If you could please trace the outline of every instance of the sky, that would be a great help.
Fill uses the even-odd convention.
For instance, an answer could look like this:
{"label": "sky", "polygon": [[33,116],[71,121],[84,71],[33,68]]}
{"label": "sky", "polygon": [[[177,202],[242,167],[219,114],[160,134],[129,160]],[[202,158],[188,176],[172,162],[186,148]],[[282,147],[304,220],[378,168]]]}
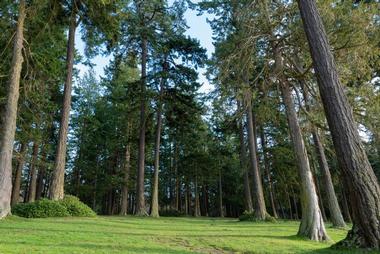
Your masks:
{"label": "sky", "polygon": [[[189,28],[186,34],[190,36],[199,40],[202,47],[204,47],[207,51],[208,56],[210,57],[214,51],[214,47],[212,41],[212,31],[207,21],[207,13],[201,16],[197,16],[197,11],[192,10],[188,9],[185,16]],[[108,64],[112,58],[112,56],[100,56],[102,55],[94,57],[91,61],[95,65],[94,70],[98,78],[104,75],[104,69]],[[213,89],[212,88],[204,74],[206,69],[199,69],[199,82],[203,84],[200,90],[200,92],[206,93]],[[76,44],[76,48],[81,55],[84,55],[84,49],[85,45],[81,38],[80,31],[77,31],[76,39],[77,38]],[[78,64],[75,66],[80,72],[80,76],[84,75],[88,71],[89,67],[82,64]],[[174,1],[173,0],[169,0],[169,3]],[[200,1],[195,0],[195,3]]]}

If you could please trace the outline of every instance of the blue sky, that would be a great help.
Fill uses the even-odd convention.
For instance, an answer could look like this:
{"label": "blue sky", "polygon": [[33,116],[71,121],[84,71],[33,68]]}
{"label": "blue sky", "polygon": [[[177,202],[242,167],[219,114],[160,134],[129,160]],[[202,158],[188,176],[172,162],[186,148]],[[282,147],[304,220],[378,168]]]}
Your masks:
{"label": "blue sky", "polygon": [[[194,38],[197,38],[200,42],[201,46],[207,49],[209,58],[214,51],[214,47],[212,41],[212,31],[207,21],[207,13],[201,16],[197,16],[197,12],[192,10],[188,10],[185,15],[189,28],[186,34]],[[104,75],[104,69],[112,58],[111,56],[98,56],[91,60],[95,64],[94,68],[95,72],[99,77]],[[204,75],[205,70],[201,68],[199,78],[199,80],[203,85],[200,91],[205,92],[211,91],[212,87],[209,83]],[[84,49],[84,43],[81,39],[80,34],[78,30],[77,35],[76,49],[83,55]],[[88,67],[82,64],[78,64],[75,68],[79,69],[81,75],[88,71]],[[170,3],[174,0],[169,0]],[[200,1],[196,0],[195,3]]]}

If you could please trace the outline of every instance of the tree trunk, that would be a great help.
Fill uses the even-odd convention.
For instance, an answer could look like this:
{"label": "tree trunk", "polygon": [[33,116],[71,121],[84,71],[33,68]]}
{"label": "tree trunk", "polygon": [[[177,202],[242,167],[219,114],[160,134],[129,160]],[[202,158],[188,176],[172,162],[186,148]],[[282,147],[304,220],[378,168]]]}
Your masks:
{"label": "tree trunk", "polygon": [[128,193],[129,191],[128,186],[130,171],[130,145],[129,142],[126,146],[125,154],[124,175],[124,179],[122,195],[121,206],[120,215],[124,215],[123,216],[127,215],[128,211]]}
{"label": "tree trunk", "polygon": [[269,161],[267,156],[266,139],[263,126],[262,128],[261,126],[260,136],[263,153],[264,161],[264,166],[267,177],[268,183],[268,187],[269,195],[272,211],[274,218],[278,218],[277,209],[275,203],[273,190],[273,186],[271,177]]}
{"label": "tree trunk", "polygon": [[288,191],[287,188],[288,190],[288,186],[286,186],[285,192],[288,203],[289,209],[289,219],[292,220],[294,219],[293,216],[292,202]]}
{"label": "tree trunk", "polygon": [[[154,168],[154,172],[153,187],[152,196],[151,211],[150,216],[158,218],[159,216],[159,203],[158,199],[159,185],[159,173],[160,151],[161,140],[162,118],[162,106],[163,101],[164,89],[165,78],[163,76],[161,79],[160,86],[159,99],[157,107],[157,119],[156,134],[155,147]],[[164,66],[164,71],[166,71],[165,68]]]}
{"label": "tree trunk", "polygon": [[299,230],[298,235],[307,237],[312,240],[320,241],[329,239],[326,232],[321,212],[319,206],[315,185],[310,167],[306,149],[303,139],[297,116],[288,83],[283,78],[281,86],[288,122],[291,137],[293,144],[299,170],[301,185],[301,198],[302,218]]}
{"label": "tree trunk", "polygon": [[320,16],[318,12],[316,2],[308,0],[298,0],[298,2],[304,27],[308,41],[321,96],[337,156],[339,165],[346,184],[345,188],[350,190],[350,202],[356,205],[352,207],[353,213],[353,228],[349,233],[346,239],[341,242],[340,245],[368,248],[380,249],[380,187],[369,161],[357,130],[357,126],[354,120],[353,113],[339,79],[334,60],[325,30]]}
{"label": "tree trunk", "polygon": [[348,223],[352,223],[352,220],[350,210],[348,205],[347,198],[345,194],[344,190],[342,190],[342,198],[343,206],[343,210],[345,214],[346,220]]}
{"label": "tree trunk", "polygon": [[24,36],[23,38],[24,22],[26,15],[26,5],[25,0],[21,0],[19,6],[19,14],[13,48],[13,52],[8,89],[7,94],[7,98],[4,112],[0,145],[0,219],[11,213],[12,174],[12,164],[13,148],[15,135],[16,123],[20,81],[23,59],[22,53]]}
{"label": "tree trunk", "polygon": [[185,214],[188,215],[189,215],[189,206],[190,208],[189,201],[189,187],[187,182],[186,180],[185,189],[186,189],[185,192]]}
{"label": "tree trunk", "polygon": [[[246,158],[247,158],[245,145],[244,138],[243,119],[239,119],[238,122],[239,135],[240,145],[240,164],[242,171],[243,169],[244,189],[244,198],[245,210],[250,213],[254,212],[253,211],[253,206],[250,186],[249,179],[248,169],[246,163]],[[238,107],[240,113],[241,110],[241,106],[239,100],[238,102]]]}
{"label": "tree trunk", "polygon": [[326,212],[325,212],[323,200],[320,187],[319,181],[317,177],[315,175],[314,179],[316,183],[316,187],[318,196],[319,203],[322,215],[324,221],[328,221],[327,220]]}
{"label": "tree trunk", "polygon": [[259,173],[259,168],[257,158],[257,150],[256,146],[257,144],[255,138],[255,129],[253,117],[251,98],[251,94],[249,93],[248,101],[246,106],[247,122],[248,141],[250,154],[250,162],[251,168],[253,175],[253,187],[254,209],[255,215],[258,219],[265,220],[267,216],[267,214],[263,192],[260,171]]}
{"label": "tree trunk", "polygon": [[32,161],[30,167],[30,178],[28,194],[28,202],[33,202],[36,200],[36,196],[37,178],[37,173],[36,166],[37,168],[38,155],[39,147],[38,142],[35,141],[33,144]]}
{"label": "tree trunk", "polygon": [[314,128],[312,135],[318,158],[319,167],[321,171],[322,175],[323,186],[324,186],[329,210],[330,212],[331,221],[334,227],[346,227],[337,198],[335,192],[329,168],[325,154],[324,148],[321,142],[318,134],[316,129]]}
{"label": "tree trunk", "polygon": [[137,180],[136,189],[136,215],[141,216],[146,216],[147,212],[145,206],[145,199],[144,195],[145,189],[144,183],[145,175],[145,142],[146,120],[146,94],[147,58],[148,49],[147,46],[147,40],[145,36],[143,36],[141,44],[142,55],[141,58],[141,86],[140,90],[141,94],[140,117],[140,128],[139,139],[138,162]]}
{"label": "tree trunk", "polygon": [[219,178],[218,186],[219,188],[219,213],[220,217],[224,217],[223,201],[223,197],[222,182],[222,177],[221,170],[219,170],[218,178]]}
{"label": "tree trunk", "polygon": [[201,216],[200,205],[199,195],[198,186],[198,179],[196,175],[195,180],[195,209],[194,216],[197,217]]}
{"label": "tree trunk", "polygon": [[38,174],[36,192],[36,200],[38,200],[42,197],[44,189],[44,180],[46,172],[46,156],[45,146],[42,151],[41,166],[39,167]]}
{"label": "tree trunk", "polygon": [[[312,125],[312,134],[314,145],[316,152],[318,160],[319,167],[321,171],[322,175],[323,186],[326,192],[326,198],[328,203],[328,207],[330,212],[331,221],[333,225],[333,227],[342,228],[346,227],[337,198],[335,192],[332,180],[328,163],[326,158],[325,151],[316,127]],[[304,81],[301,81],[301,85],[305,102],[306,110],[310,113],[309,95],[306,87]],[[325,214],[324,210],[322,205],[321,207],[323,214]],[[323,204],[322,200],[320,200],[320,203]],[[320,192],[320,187],[318,191]],[[326,221],[326,216],[324,216]]]}
{"label": "tree trunk", "polygon": [[20,157],[19,157],[13,186],[11,204],[12,206],[18,203],[19,203],[20,195],[21,181],[23,168],[25,163],[25,157],[27,150],[27,145],[25,142],[21,144],[21,145],[19,153]]}
{"label": "tree trunk", "polygon": [[72,13],[71,13],[67,47],[66,70],[66,79],[64,87],[63,108],[62,106],[61,118],[57,148],[52,180],[49,191],[49,198],[53,200],[58,200],[63,199],[64,195],[64,187],[65,169],[66,161],[67,139],[71,106],[72,79],[74,62],[75,42],[75,35],[77,24],[77,11],[76,7],[75,0],[73,0],[72,3]]}

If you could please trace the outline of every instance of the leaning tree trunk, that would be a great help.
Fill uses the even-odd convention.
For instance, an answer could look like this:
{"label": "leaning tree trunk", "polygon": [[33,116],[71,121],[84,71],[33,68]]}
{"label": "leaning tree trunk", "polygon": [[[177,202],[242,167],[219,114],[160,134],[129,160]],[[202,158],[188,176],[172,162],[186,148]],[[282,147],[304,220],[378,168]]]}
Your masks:
{"label": "leaning tree trunk", "polygon": [[[325,151],[316,127],[312,125],[312,134],[314,145],[316,152],[318,160],[319,167],[322,174],[322,183],[326,193],[326,198],[328,203],[328,207],[330,212],[331,221],[334,227],[342,228],[346,227],[338,201],[335,192],[328,163],[326,158]],[[305,84],[303,80],[301,80],[301,85],[306,106],[306,110],[310,113],[309,95]]]}
{"label": "leaning tree trunk", "polygon": [[[250,164],[252,168],[253,178],[253,187],[254,209],[255,215],[258,219],[265,220],[267,216],[267,214],[262,186],[261,176],[260,175],[256,152],[257,152],[254,127],[252,107],[251,99],[252,98],[247,98],[246,112],[247,116],[247,124],[248,140],[250,155]],[[249,97],[252,95],[249,92]]]}
{"label": "leaning tree trunk", "polygon": [[19,153],[18,163],[15,176],[12,192],[11,204],[12,206],[18,203],[19,203],[20,195],[21,181],[23,168],[25,163],[25,158],[27,150],[27,145],[25,142],[21,144],[21,145]]}
{"label": "leaning tree trunk", "polygon": [[347,198],[345,194],[345,192],[346,191],[342,190],[342,198],[343,210],[345,214],[346,218],[346,220],[348,223],[352,223],[352,220],[349,207],[348,205]]}
{"label": "leaning tree trunk", "polygon": [[124,180],[123,187],[121,204],[120,215],[127,215],[128,211],[128,195],[129,191],[128,186],[130,171],[130,158],[131,154],[130,153],[130,146],[129,142],[126,146],[125,154],[124,171]]}
{"label": "leaning tree trunk", "polygon": [[38,153],[39,147],[38,142],[35,141],[33,145],[32,160],[30,167],[30,178],[28,194],[28,202],[34,202],[36,198],[37,177],[37,170],[36,170],[38,158]]}
{"label": "leaning tree trunk", "polygon": [[12,163],[13,149],[15,134],[18,102],[20,81],[23,59],[22,53],[24,36],[23,38],[24,22],[26,15],[26,5],[25,0],[21,0],[19,6],[19,14],[13,48],[13,53],[7,94],[7,98],[4,112],[0,142],[0,219],[11,213],[12,174]]}
{"label": "leaning tree trunk", "polygon": [[342,227],[342,228],[346,227],[338,201],[335,192],[328,164],[326,157],[324,148],[322,144],[319,136],[315,127],[312,132],[313,139],[317,154],[318,158],[319,167],[321,171],[323,184],[330,213],[331,221],[334,227]]}
{"label": "leaning tree trunk", "polygon": [[262,128],[261,126],[260,136],[262,149],[263,150],[264,166],[267,177],[268,183],[268,188],[270,201],[273,215],[274,218],[278,218],[277,209],[275,203],[274,195],[273,190],[273,186],[271,174],[270,169],[269,161],[267,155],[267,148],[266,139],[263,126]]}
{"label": "leaning tree trunk", "polygon": [[321,212],[319,207],[317,194],[310,167],[307,153],[296,113],[289,86],[286,80],[282,78],[281,83],[281,88],[287,116],[290,133],[295,152],[300,175],[301,187],[301,198],[302,218],[299,230],[298,235],[307,237],[312,240],[320,241],[329,239],[326,232]]}
{"label": "leaning tree trunk", "polygon": [[75,35],[77,24],[77,11],[75,5],[75,0],[72,0],[72,6],[73,4],[70,20],[70,24],[69,28],[67,49],[66,66],[66,79],[64,87],[63,107],[62,108],[58,142],[57,147],[54,168],[52,178],[52,180],[49,191],[49,198],[54,200],[58,200],[63,199],[64,195],[64,187],[65,167],[66,161],[67,139],[71,106],[72,79],[73,71],[74,60],[75,44]]}
{"label": "leaning tree trunk", "polygon": [[[239,133],[240,147],[240,164],[242,171],[243,169],[244,189],[244,200],[245,208],[247,212],[251,213],[254,211],[253,208],[252,198],[251,194],[251,190],[249,181],[249,177],[248,170],[246,162],[246,151],[244,139],[244,131],[242,121],[242,119],[239,119],[238,122]],[[238,104],[238,108],[240,108],[239,102]]]}
{"label": "leaning tree trunk", "polygon": [[367,248],[380,249],[380,187],[362,144],[353,115],[352,109],[345,94],[344,89],[340,82],[334,60],[328,40],[315,0],[298,0],[299,7],[305,32],[308,40],[322,100],[337,156],[339,165],[346,184],[345,188],[350,190],[350,201],[352,205],[353,228],[345,239],[339,245],[360,247]]}
{"label": "leaning tree trunk", "polygon": [[163,76],[160,83],[160,89],[158,106],[157,111],[157,119],[156,136],[155,147],[154,170],[154,174],[153,185],[152,196],[151,211],[150,216],[158,218],[159,216],[159,205],[158,201],[159,183],[159,173],[160,151],[161,140],[162,118],[162,103],[164,92],[164,83],[165,81]]}
{"label": "leaning tree trunk", "polygon": [[147,40],[144,36],[141,43],[142,57],[141,67],[140,94],[141,98],[140,107],[140,128],[139,139],[138,162],[137,176],[136,191],[136,209],[135,214],[139,216],[146,216],[147,214],[145,206],[145,199],[144,194],[145,190],[144,186],[145,174],[145,142],[146,120],[146,80],[147,70],[146,72],[147,64]]}

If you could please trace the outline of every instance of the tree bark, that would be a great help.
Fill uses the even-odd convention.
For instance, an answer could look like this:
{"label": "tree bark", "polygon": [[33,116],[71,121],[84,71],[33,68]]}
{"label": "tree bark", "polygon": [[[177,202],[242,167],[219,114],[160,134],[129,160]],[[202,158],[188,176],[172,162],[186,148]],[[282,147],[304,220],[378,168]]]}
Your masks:
{"label": "tree bark", "polygon": [[[319,207],[317,194],[312,174],[306,149],[302,135],[290,90],[289,85],[285,78],[280,78],[281,84],[280,85],[286,110],[290,134],[296,156],[301,182],[301,198],[302,218],[299,230],[298,235],[307,237],[312,240],[320,241],[329,239],[324,224],[321,212]],[[279,52],[275,52],[276,58],[276,62],[283,61],[278,58],[281,57]],[[279,64],[282,66],[282,63],[276,63]]]}
{"label": "tree bark", "polygon": [[23,35],[25,16],[26,18],[26,4],[25,0],[21,0],[19,6],[19,13],[13,47],[13,53],[6,102],[3,119],[2,129],[0,145],[0,219],[10,214],[11,212],[12,175],[12,161],[14,140],[15,136],[17,113],[19,94],[20,81],[23,59],[22,53],[24,36]]}
{"label": "tree bark", "polygon": [[144,184],[145,176],[145,143],[146,121],[146,93],[147,57],[148,50],[147,45],[147,40],[145,36],[143,36],[141,44],[142,55],[141,56],[141,81],[140,93],[141,98],[140,113],[140,128],[139,139],[138,162],[137,178],[136,191],[136,209],[135,213],[139,216],[144,216],[148,215],[145,206],[145,196],[144,198],[145,188]]}
{"label": "tree bark", "polygon": [[258,164],[257,157],[257,145],[255,137],[255,130],[253,118],[252,106],[251,99],[250,93],[246,107],[247,121],[248,140],[250,155],[250,163],[253,176],[253,187],[254,209],[255,215],[258,219],[265,220],[267,216],[267,214],[263,192],[262,185],[261,177]]}
{"label": "tree bark", "polygon": [[157,117],[156,136],[155,147],[154,170],[154,174],[153,185],[152,196],[151,211],[150,216],[158,218],[159,216],[159,203],[158,199],[159,185],[159,168],[160,156],[160,152],[162,125],[162,106],[163,101],[164,89],[165,78],[163,76],[160,82],[160,86],[159,99],[157,107]]}
{"label": "tree bark", "polygon": [[32,161],[30,167],[30,178],[28,194],[28,202],[34,202],[36,198],[37,177],[37,172],[36,167],[37,169],[38,155],[39,147],[38,142],[35,141],[33,144]]}
{"label": "tree bark", "polygon": [[269,161],[267,155],[267,147],[266,138],[263,127],[261,127],[260,136],[263,153],[264,162],[264,166],[267,177],[268,183],[268,189],[271,206],[273,215],[274,218],[278,218],[277,209],[275,203],[274,195],[273,190],[273,186],[270,169]]}
{"label": "tree bark", "polygon": [[130,171],[130,146],[129,142],[126,146],[125,154],[124,171],[124,180],[123,187],[121,204],[120,215],[122,215],[124,216],[128,214],[128,196],[129,190],[128,186]]}
{"label": "tree bark", "polygon": [[68,36],[67,52],[66,65],[66,79],[64,87],[63,108],[62,106],[61,118],[57,148],[52,180],[49,191],[49,198],[53,200],[58,200],[63,199],[64,195],[64,187],[65,169],[66,161],[67,139],[71,106],[72,79],[74,62],[75,42],[75,34],[77,26],[77,13],[76,0],[72,0],[72,11],[70,19],[69,31]]}
{"label": "tree bark", "polygon": [[304,0],[298,0],[298,3],[306,36],[308,41],[321,96],[337,156],[339,165],[346,184],[345,188],[350,190],[350,202],[356,206],[352,206],[353,214],[353,228],[349,233],[346,239],[338,245],[380,249],[380,187],[362,144],[353,115],[352,109],[345,94],[343,87],[340,82],[334,60],[322,20],[317,9],[316,1]]}
{"label": "tree bark", "polygon": [[[246,149],[244,139],[244,134],[243,119],[239,119],[238,122],[239,135],[240,145],[240,154],[239,152],[240,158],[240,164],[242,171],[243,169],[244,190],[244,198],[245,210],[250,213],[254,211],[253,207],[249,177],[247,165],[246,160],[247,156],[246,153]],[[238,109],[240,113],[241,111],[241,106],[239,100],[238,102]]]}
{"label": "tree bark", "polygon": [[12,206],[18,204],[20,199],[20,195],[21,181],[23,168],[25,164],[25,158],[27,150],[27,145],[25,142],[21,144],[21,145],[19,153],[20,157],[18,159],[18,163],[15,176],[12,192],[11,204]]}
{"label": "tree bark", "polygon": [[[321,141],[320,137],[318,133],[318,129],[314,126],[312,126],[312,133],[313,141],[318,160],[319,167],[321,171],[322,175],[323,186],[326,192],[326,197],[330,214],[331,220],[333,227],[342,228],[346,227],[338,201],[335,192],[328,163],[326,157],[324,147]],[[301,85],[305,102],[306,110],[310,113],[309,95],[304,81],[301,81]],[[326,221],[326,216],[324,212],[323,206],[321,206],[322,211],[324,215]],[[322,200],[320,200],[320,203],[323,204]]]}

